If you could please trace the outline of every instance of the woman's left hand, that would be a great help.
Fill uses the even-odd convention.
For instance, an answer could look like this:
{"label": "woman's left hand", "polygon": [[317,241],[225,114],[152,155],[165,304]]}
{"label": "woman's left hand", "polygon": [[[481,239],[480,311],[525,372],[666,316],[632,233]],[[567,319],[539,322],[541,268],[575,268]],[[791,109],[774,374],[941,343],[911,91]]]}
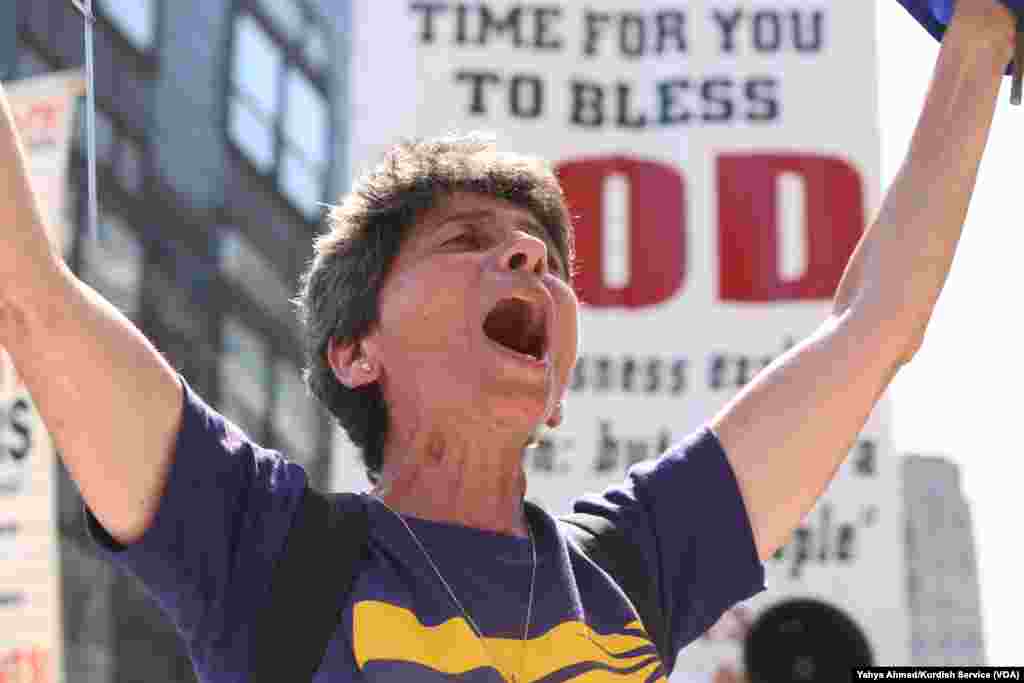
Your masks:
{"label": "woman's left hand", "polygon": [[989,45],[1005,54],[1004,62],[1009,62],[1013,54],[1016,38],[1017,18],[1012,10],[998,0],[956,0],[953,18],[950,23],[950,30],[955,39],[970,40],[974,46]]}

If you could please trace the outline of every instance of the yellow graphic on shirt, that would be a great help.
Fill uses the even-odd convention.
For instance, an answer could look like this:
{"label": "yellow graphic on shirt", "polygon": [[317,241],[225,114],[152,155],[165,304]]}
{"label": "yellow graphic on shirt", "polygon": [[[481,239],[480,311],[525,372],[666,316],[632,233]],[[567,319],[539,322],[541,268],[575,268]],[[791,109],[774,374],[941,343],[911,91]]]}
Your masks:
{"label": "yellow graphic on shirt", "polygon": [[[525,658],[521,639],[485,638],[483,644],[461,616],[434,626],[425,626],[412,611],[385,602],[366,600],[355,604],[353,610],[353,650],[357,665],[361,668],[371,661],[397,661],[415,664],[446,674],[462,674],[481,667],[494,667],[508,680],[514,678],[539,683],[556,673],[559,681],[570,680],[579,683],[625,683],[650,681],[660,664],[656,650],[638,620],[626,625],[620,633],[599,634],[583,622],[575,620],[561,623],[540,636],[527,641]],[[518,675],[525,660],[525,670],[522,678]],[[660,675],[652,681],[665,682],[665,677]],[[579,672],[568,677],[570,670]]]}

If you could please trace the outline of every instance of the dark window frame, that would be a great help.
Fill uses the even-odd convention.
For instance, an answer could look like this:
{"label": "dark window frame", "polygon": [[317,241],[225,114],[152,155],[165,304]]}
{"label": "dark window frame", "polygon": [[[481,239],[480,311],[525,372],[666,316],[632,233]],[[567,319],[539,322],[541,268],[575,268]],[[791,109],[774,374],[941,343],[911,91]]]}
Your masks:
{"label": "dark window frame", "polygon": [[[45,49],[35,35],[27,31],[18,30],[16,33],[13,69],[11,73],[12,78],[19,80],[58,71],[60,66],[60,60]],[[25,54],[23,47],[33,52],[35,57],[46,64],[47,70],[42,72],[34,73],[29,73],[22,70],[23,55]]]}
{"label": "dark window frame", "polygon": [[[320,223],[321,217],[308,215],[286,191],[281,176],[285,153],[289,144],[285,129],[285,120],[288,103],[287,78],[290,68],[297,68],[307,78],[324,102],[327,114],[326,119],[325,159],[317,202],[327,202],[336,159],[333,151],[338,133],[336,129],[336,104],[331,96],[330,74],[336,61],[329,39],[325,45],[327,62],[318,69],[305,57],[303,41],[287,35],[286,30],[277,25],[272,15],[263,9],[260,0],[234,0],[231,9],[230,19],[227,23],[226,55],[223,73],[225,95],[221,126],[226,146],[269,191],[280,197],[289,208],[306,224],[312,226]],[[233,81],[233,70],[236,53],[236,25],[240,18],[247,15],[252,18],[281,52],[282,62],[277,74],[277,100],[272,116],[273,156],[269,170],[265,172],[235,140],[231,131],[231,117],[235,99],[246,99],[249,95],[238,90]],[[305,0],[291,0],[305,16],[305,26],[314,26],[329,38],[329,22]]]}

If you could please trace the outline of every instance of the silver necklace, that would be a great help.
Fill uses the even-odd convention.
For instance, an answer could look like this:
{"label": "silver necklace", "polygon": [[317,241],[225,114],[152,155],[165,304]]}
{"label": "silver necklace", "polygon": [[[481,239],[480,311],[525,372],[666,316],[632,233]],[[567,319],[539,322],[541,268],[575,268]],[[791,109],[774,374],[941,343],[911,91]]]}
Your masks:
{"label": "silver necklace", "polygon": [[[445,579],[428,551],[402,516],[388,505],[381,496],[373,496],[401,522],[432,568],[454,603],[461,611],[470,625],[488,656],[497,669],[497,661],[487,647],[483,633],[466,608],[461,604],[450,585]],[[526,524],[530,540],[531,554],[531,576],[526,618],[522,639],[520,673],[521,677],[525,669],[526,644],[531,621],[537,564],[535,540],[528,518]],[[513,674],[513,681],[518,682],[519,678]]]}

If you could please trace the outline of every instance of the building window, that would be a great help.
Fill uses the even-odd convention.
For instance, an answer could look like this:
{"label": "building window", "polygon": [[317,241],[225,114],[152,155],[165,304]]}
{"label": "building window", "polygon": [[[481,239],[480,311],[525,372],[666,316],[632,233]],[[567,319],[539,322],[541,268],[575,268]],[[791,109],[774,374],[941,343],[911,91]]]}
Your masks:
{"label": "building window", "polygon": [[140,51],[147,52],[153,48],[156,35],[156,0],[98,0],[102,12],[129,41]]}
{"label": "building window", "polygon": [[249,295],[255,304],[263,308],[274,316],[280,323],[291,328],[295,322],[295,313],[292,307],[291,300],[295,293],[294,289],[290,289],[271,263],[237,228],[225,226],[220,229],[219,252],[220,268],[225,277]]}
{"label": "building window", "polygon": [[290,361],[279,358],[275,364],[275,397],[272,423],[275,435],[282,446],[283,455],[305,466],[311,465],[316,457],[320,425],[313,400],[306,391],[306,386],[302,380],[299,367]]}
{"label": "building window", "polygon": [[284,120],[280,177],[284,191],[289,197],[307,216],[314,217],[320,212],[319,202],[323,198],[327,171],[328,110],[325,98],[318,92],[310,79],[300,69],[290,68],[287,74],[287,98]]}
{"label": "building window", "polygon": [[215,274],[211,267],[192,254],[170,245],[165,238],[156,237],[154,241],[149,242],[144,282],[143,314],[144,330],[169,363],[202,394],[215,391],[220,355],[216,342],[217,335],[208,327],[211,316],[206,309],[206,301],[209,295],[207,281]]}
{"label": "building window", "polygon": [[140,308],[141,279],[143,267],[143,248],[136,232],[118,216],[105,212],[100,215],[95,239],[83,239],[81,272],[84,280],[129,318],[137,321]]}
{"label": "building window", "polygon": [[[201,292],[191,290],[182,282],[180,277],[175,277],[160,267],[150,269],[147,278],[151,283],[155,299],[155,314],[163,328],[175,335],[180,336],[198,344],[204,337],[204,315],[202,309],[197,305],[196,301]],[[177,260],[178,269],[183,270],[189,267],[197,268],[201,266],[189,264],[190,259],[179,254],[165,256],[161,259],[165,263],[171,259]]]}
{"label": "building window", "polygon": [[296,0],[260,0],[260,5],[279,27],[289,35],[294,35],[302,30],[306,22],[306,16]]}
{"label": "building window", "polygon": [[219,365],[221,405],[220,411],[255,439],[263,439],[265,421],[268,413],[270,390],[272,381],[269,349],[267,341],[236,317],[227,315],[223,320],[222,335],[222,351]]}
{"label": "building window", "polygon": [[323,22],[295,0],[247,0],[235,20],[228,111],[229,137],[260,173],[272,178],[282,193],[307,219],[316,220],[320,214],[320,202],[324,199],[329,166],[330,110],[326,87],[326,69],[329,62],[327,38]]}
{"label": "building window", "polygon": [[141,145],[136,141],[128,137],[122,137],[119,162],[116,167],[116,175],[122,187],[130,193],[135,194],[141,192],[145,174],[143,153]]}
{"label": "building window", "polygon": [[281,49],[270,37],[252,15],[244,14],[236,20],[232,75],[233,93],[231,104],[231,133],[234,140],[261,171],[268,172],[274,167],[274,137],[275,117],[280,99],[279,90],[279,77],[284,61],[284,55]]}

